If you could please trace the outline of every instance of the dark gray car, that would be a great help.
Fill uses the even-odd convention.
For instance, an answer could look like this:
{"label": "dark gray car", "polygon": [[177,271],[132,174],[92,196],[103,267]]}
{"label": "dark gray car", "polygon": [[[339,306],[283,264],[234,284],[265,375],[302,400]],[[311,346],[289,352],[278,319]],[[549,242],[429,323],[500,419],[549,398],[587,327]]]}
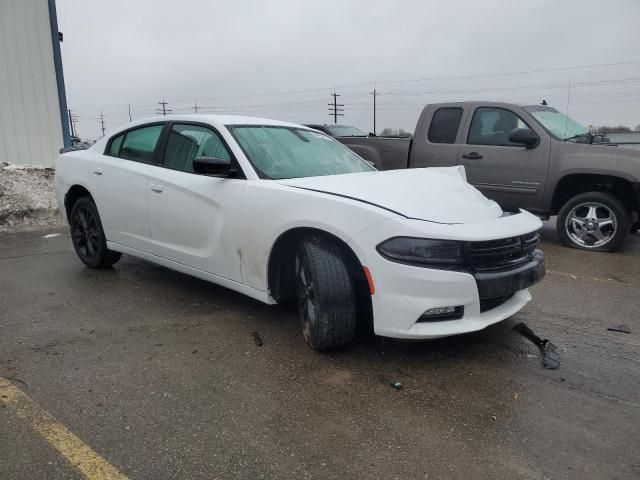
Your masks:
{"label": "dark gray car", "polygon": [[545,219],[558,214],[558,234],[565,245],[588,250],[609,251],[616,249],[630,232],[639,229],[640,193],[640,152],[601,143],[583,127],[552,107],[541,105],[524,106],[498,102],[459,102],[427,105],[420,116],[413,139],[394,139],[373,137],[337,139],[381,169],[389,169],[464,165],[469,182],[507,210],[526,209]]}

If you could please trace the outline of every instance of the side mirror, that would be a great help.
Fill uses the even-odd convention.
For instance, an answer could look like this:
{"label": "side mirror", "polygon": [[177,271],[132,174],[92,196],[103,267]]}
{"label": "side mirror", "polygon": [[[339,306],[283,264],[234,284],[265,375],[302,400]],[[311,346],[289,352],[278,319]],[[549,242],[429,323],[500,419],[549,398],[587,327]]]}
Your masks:
{"label": "side mirror", "polygon": [[539,142],[539,138],[532,130],[528,129],[520,128],[516,128],[511,131],[509,135],[509,141],[512,143],[523,144],[527,149],[531,149],[536,147]]}
{"label": "side mirror", "polygon": [[211,157],[201,156],[203,157],[198,157],[193,160],[193,168],[195,173],[203,175],[218,176],[232,176],[235,172],[231,167],[231,161],[215,157]]}

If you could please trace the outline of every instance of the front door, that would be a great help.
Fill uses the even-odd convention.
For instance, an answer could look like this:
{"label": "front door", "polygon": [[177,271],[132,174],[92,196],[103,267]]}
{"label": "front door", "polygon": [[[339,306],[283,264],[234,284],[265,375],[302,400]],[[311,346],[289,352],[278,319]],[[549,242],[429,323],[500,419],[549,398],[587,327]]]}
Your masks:
{"label": "front door", "polygon": [[232,161],[232,155],[222,139],[211,127],[200,124],[172,123],[169,128],[165,150],[160,164],[151,167],[147,196],[149,221],[152,240],[152,253],[160,257],[231,280],[241,282],[241,252],[238,246],[237,232],[235,226],[240,213],[245,180],[238,178],[221,178],[196,174],[193,170],[193,160],[200,156],[216,157]]}
{"label": "front door", "polygon": [[503,107],[476,107],[468,126],[465,139],[460,146],[458,154],[458,163],[465,166],[468,181],[490,198],[496,201],[505,209],[515,209],[520,208],[536,211],[541,207],[548,166],[550,145],[547,135],[536,132],[542,141],[534,148],[527,149],[523,146],[509,142],[509,133],[516,128],[532,128],[512,110]]}

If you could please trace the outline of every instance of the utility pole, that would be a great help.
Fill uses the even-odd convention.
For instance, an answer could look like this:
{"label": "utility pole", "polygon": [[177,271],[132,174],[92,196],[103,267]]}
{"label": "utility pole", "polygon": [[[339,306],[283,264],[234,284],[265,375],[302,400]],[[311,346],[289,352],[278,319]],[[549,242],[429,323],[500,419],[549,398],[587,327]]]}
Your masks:
{"label": "utility pole", "polygon": [[380,94],[378,93],[377,92],[377,84],[374,84],[374,91],[369,93],[373,95],[373,130],[374,136],[377,132],[376,131],[376,97]]}
{"label": "utility pole", "polygon": [[194,99],[194,106],[192,107],[194,110],[195,114],[198,114],[198,108],[199,108],[197,104],[197,100]]}
{"label": "utility pole", "polygon": [[157,103],[162,106],[160,107],[162,108],[156,108],[156,113],[160,114],[165,115],[169,113],[172,113],[172,110],[167,108],[168,102],[167,103],[164,99],[160,102]]}
{"label": "utility pole", "polygon": [[338,94],[334,91],[331,95],[333,98],[333,103],[329,103],[329,115],[334,117],[334,123],[337,124],[337,116],[344,116],[344,113],[338,113],[340,112],[344,112],[344,108],[338,108],[340,107],[344,107],[344,104],[337,104],[337,97],[342,96]]}
{"label": "utility pole", "polygon": [[130,123],[132,121],[131,110],[131,106],[132,105],[128,104],[128,111],[129,119]]}
{"label": "utility pole", "polygon": [[71,109],[68,109],[68,114],[70,126],[71,135],[72,139],[77,137],[76,125],[77,121],[77,115],[75,115]]}
{"label": "utility pole", "polygon": [[98,121],[99,121],[102,134],[102,137],[104,137],[105,133],[105,122],[104,118],[105,116],[101,110],[100,115],[100,117],[98,117]]}

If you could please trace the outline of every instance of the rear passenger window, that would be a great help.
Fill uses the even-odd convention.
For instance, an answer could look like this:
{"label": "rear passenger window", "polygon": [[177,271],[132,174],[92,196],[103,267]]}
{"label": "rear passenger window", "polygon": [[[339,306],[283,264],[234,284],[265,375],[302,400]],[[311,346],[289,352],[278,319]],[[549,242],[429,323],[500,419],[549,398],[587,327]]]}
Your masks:
{"label": "rear passenger window", "polygon": [[428,140],[432,143],[444,143],[451,144],[455,143],[456,137],[464,109],[457,107],[452,108],[440,108],[433,115],[428,133]]}
{"label": "rear passenger window", "polygon": [[174,124],[170,132],[164,156],[164,164],[166,167],[191,173],[193,173],[193,160],[198,157],[214,157],[230,161],[231,156],[221,139],[215,132],[208,128],[194,125],[184,124]]}
{"label": "rear passenger window", "polygon": [[120,135],[112,140],[110,146],[108,154],[114,156],[118,156],[119,154],[123,139],[124,139],[124,135]]}
{"label": "rear passenger window", "polygon": [[151,162],[153,158],[153,153],[164,125],[151,125],[153,126],[144,127],[128,131],[125,136],[121,146],[119,156],[123,158],[144,162]]}

